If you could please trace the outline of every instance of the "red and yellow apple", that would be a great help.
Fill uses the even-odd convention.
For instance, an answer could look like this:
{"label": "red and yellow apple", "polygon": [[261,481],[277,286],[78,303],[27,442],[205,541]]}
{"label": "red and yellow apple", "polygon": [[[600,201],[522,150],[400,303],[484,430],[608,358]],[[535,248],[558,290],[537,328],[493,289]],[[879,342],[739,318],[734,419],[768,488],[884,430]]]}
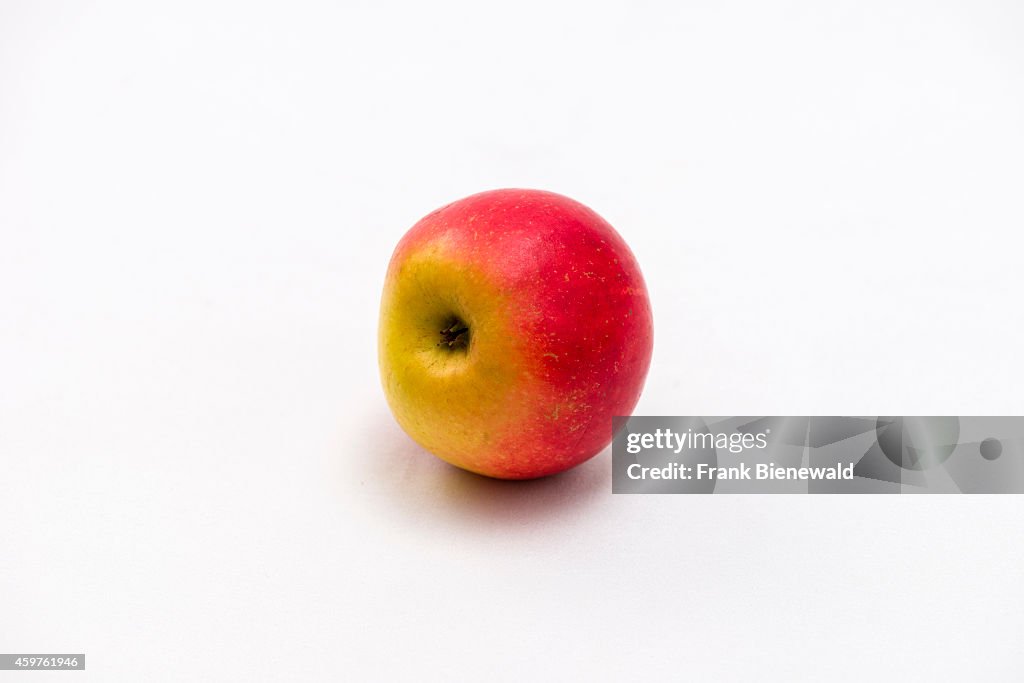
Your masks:
{"label": "red and yellow apple", "polygon": [[639,398],[650,363],[653,341],[652,316],[645,284],[633,254],[618,233],[594,211],[566,197],[545,191],[508,189],[480,193],[446,205],[423,218],[400,240],[389,263],[381,305],[379,333],[379,366],[385,395],[398,424],[423,448],[453,465],[487,476],[508,479],[528,479],[562,472],[598,454],[612,439],[612,416],[630,414]]}

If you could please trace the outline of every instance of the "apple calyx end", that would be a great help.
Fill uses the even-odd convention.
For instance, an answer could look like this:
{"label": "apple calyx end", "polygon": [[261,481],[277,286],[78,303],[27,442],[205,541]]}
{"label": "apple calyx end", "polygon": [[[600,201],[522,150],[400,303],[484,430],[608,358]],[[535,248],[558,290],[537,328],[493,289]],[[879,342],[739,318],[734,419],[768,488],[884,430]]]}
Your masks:
{"label": "apple calyx end", "polygon": [[452,316],[445,324],[444,328],[440,330],[440,340],[437,346],[443,348],[454,351],[468,349],[470,328],[458,317]]}

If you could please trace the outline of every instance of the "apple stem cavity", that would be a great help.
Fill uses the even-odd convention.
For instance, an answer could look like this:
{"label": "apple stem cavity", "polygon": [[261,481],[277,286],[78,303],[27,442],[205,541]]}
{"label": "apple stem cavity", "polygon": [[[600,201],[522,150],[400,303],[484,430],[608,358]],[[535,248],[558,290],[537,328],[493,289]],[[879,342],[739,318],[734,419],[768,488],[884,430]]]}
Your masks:
{"label": "apple stem cavity", "polygon": [[446,327],[440,331],[440,341],[437,347],[442,347],[452,350],[463,350],[468,347],[469,339],[469,327],[460,319],[454,316],[446,323]]}

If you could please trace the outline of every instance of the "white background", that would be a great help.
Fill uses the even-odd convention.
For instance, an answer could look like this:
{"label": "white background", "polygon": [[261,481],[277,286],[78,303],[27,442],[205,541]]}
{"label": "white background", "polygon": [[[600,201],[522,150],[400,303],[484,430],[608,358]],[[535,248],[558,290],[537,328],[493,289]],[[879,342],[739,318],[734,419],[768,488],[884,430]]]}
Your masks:
{"label": "white background", "polygon": [[1017,497],[611,496],[608,452],[564,476],[522,485],[490,481],[456,471],[413,446],[390,418],[376,376],[376,310],[390,249],[418,217],[455,198],[497,186],[539,187],[571,195],[604,215],[631,244],[646,275],[655,312],[657,350],[638,414],[1020,414],[1023,407],[1021,226],[1024,222],[1024,6],[1006,2],[411,3],[0,2],[0,652],[87,652],[85,674],[0,673],[0,680],[621,680],[644,674],[675,680],[1020,680],[1024,672],[1024,499]]}

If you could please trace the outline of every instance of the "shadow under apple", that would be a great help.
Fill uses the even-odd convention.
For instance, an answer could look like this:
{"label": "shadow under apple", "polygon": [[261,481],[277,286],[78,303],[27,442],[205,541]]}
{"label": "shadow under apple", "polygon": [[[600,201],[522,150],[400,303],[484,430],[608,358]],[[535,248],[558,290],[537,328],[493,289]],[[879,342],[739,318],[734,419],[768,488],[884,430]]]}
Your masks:
{"label": "shadow under apple", "polygon": [[538,523],[550,523],[556,518],[569,518],[580,514],[601,497],[611,494],[611,472],[607,462],[608,448],[590,460],[564,473],[532,480],[512,481],[494,479],[471,473],[445,463],[423,449],[404,433],[386,412],[379,411],[363,422],[369,432],[364,441],[371,447],[360,450],[358,467],[361,471],[362,490],[376,503],[413,525],[433,523],[480,531],[526,529]]}

